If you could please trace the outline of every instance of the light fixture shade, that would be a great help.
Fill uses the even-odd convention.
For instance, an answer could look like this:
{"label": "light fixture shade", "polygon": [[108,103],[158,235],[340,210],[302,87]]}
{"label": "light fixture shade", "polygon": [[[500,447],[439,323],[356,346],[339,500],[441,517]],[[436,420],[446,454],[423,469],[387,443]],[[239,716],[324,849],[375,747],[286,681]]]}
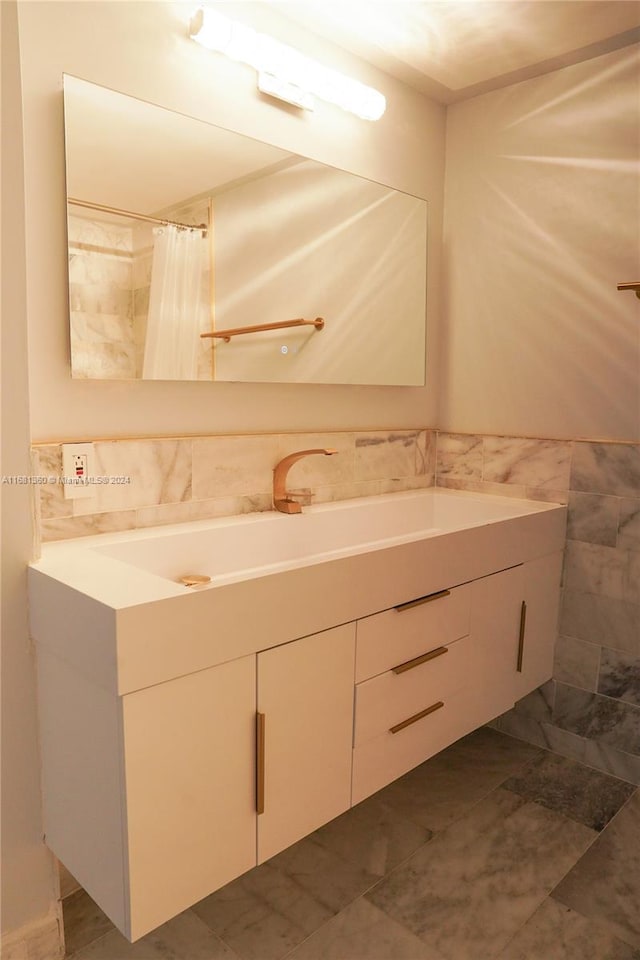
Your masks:
{"label": "light fixture shade", "polygon": [[[200,8],[192,19],[189,29],[190,37],[207,48],[254,67],[259,73],[279,81],[283,89],[300,91],[296,99],[281,98],[307,108],[315,96],[367,120],[378,120],[386,110],[386,99],[379,91],[328,68],[305,56],[294,48],[282,43],[243,24],[233,21],[214,10]],[[279,85],[268,79],[267,84],[277,91]],[[274,96],[280,96],[277,92],[264,90]]]}

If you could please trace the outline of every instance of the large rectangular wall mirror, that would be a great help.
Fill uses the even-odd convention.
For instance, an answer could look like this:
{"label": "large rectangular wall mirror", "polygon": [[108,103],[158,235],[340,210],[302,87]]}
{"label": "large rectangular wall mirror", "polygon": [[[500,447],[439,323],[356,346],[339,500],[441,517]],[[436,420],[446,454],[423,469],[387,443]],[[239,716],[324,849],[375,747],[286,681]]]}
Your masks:
{"label": "large rectangular wall mirror", "polygon": [[427,201],[270,145],[67,75],[64,79],[71,349],[72,376],[87,379],[138,379],[410,385],[424,385],[427,230]]}

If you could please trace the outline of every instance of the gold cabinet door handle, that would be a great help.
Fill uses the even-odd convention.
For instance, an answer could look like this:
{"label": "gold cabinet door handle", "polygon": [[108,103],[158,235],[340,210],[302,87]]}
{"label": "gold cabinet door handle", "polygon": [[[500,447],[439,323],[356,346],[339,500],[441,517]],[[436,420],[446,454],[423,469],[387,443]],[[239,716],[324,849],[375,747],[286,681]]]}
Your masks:
{"label": "gold cabinet door handle", "polygon": [[526,625],[526,616],[527,606],[525,601],[522,601],[521,608],[519,632],[519,639],[517,661],[517,672],[522,673]]}
{"label": "gold cabinet door handle", "polygon": [[393,608],[397,611],[400,612],[450,595],[451,591],[447,589],[445,590],[439,591],[398,605]]}
{"label": "gold cabinet door handle", "polygon": [[438,701],[420,712],[389,728],[390,733],[395,734],[412,724],[443,707],[445,703],[442,701]]}
{"label": "gold cabinet door handle", "polygon": [[408,661],[402,663],[392,668],[392,672],[397,675],[401,674],[422,664],[438,657],[448,652],[448,647],[441,646],[429,652]]}
{"label": "gold cabinet door handle", "polygon": [[265,731],[266,715],[262,713],[256,713],[256,808],[257,814],[263,814],[265,807]]}

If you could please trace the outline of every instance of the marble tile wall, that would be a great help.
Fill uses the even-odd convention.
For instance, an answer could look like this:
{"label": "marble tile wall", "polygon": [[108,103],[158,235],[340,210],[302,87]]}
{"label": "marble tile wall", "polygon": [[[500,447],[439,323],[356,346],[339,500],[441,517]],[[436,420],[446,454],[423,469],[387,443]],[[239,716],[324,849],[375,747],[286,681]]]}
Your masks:
{"label": "marble tile wall", "polygon": [[113,223],[102,222],[71,215],[68,222],[69,256],[69,299],[73,376],[80,378],[127,379],[135,376],[136,357],[133,318],[133,257],[131,228]]}
{"label": "marble tile wall", "polygon": [[413,430],[182,438],[99,441],[94,444],[96,475],[110,481],[96,485],[93,498],[70,500],[63,497],[61,444],[51,444],[34,446],[34,473],[47,478],[48,483],[34,486],[39,532],[43,542],[121,530],[260,511],[272,510],[272,470],[278,460],[295,450],[331,446],[339,452],[333,457],[313,456],[300,461],[290,469],[288,489],[304,503],[330,501],[433,486],[435,467],[435,435],[429,429]]}
{"label": "marble tile wall", "polygon": [[635,783],[640,783],[640,444],[532,439],[438,433],[436,483],[441,486],[568,503],[568,519],[561,611],[553,680],[496,721],[496,728]]}

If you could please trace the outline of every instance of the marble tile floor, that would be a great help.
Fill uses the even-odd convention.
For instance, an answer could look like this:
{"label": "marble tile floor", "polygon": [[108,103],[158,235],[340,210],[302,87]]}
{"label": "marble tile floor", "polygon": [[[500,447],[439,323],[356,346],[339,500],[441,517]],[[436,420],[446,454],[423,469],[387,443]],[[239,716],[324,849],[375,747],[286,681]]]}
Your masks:
{"label": "marble tile floor", "polygon": [[223,888],[131,946],[82,890],[63,901],[68,960],[313,960],[640,960],[640,788],[485,727],[460,741],[303,840]]}

